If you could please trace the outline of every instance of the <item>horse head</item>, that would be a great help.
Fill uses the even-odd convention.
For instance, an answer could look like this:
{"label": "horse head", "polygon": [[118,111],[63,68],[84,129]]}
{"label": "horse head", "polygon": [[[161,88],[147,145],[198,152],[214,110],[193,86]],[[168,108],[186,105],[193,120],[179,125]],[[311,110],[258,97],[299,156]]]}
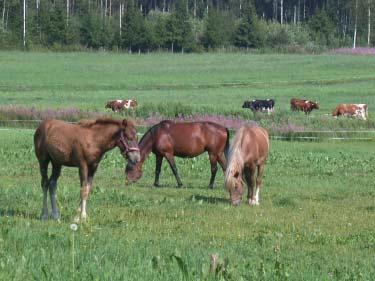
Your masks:
{"label": "horse head", "polygon": [[225,184],[227,190],[230,194],[230,197],[232,205],[236,206],[240,205],[240,203],[242,199],[244,182],[242,178],[241,169],[238,167],[232,167],[234,168],[226,171]]}
{"label": "horse head", "polygon": [[135,163],[128,162],[125,170],[126,176],[126,180],[130,182],[135,182],[139,180],[142,176],[142,163],[140,162]]}
{"label": "horse head", "polygon": [[130,163],[135,164],[139,162],[140,160],[140,151],[138,145],[138,140],[135,125],[132,121],[128,121],[125,119],[122,121],[120,135],[117,141],[117,146],[119,147],[124,158],[128,159]]}

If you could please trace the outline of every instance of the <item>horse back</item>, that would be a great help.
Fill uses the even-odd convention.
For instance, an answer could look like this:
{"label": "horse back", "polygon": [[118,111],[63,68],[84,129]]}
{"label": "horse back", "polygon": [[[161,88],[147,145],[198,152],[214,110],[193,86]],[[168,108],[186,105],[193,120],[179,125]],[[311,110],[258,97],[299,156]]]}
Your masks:
{"label": "horse back", "polygon": [[258,165],[266,160],[269,150],[269,136],[267,130],[261,127],[247,127],[244,133],[243,142],[242,146],[247,157],[247,162],[254,162]]}
{"label": "horse back", "polygon": [[[68,166],[73,165],[78,165],[72,159],[73,152],[77,153],[81,144],[78,140],[83,138],[80,126],[75,125],[71,124],[58,120],[47,120],[43,121],[37,129],[34,135],[34,139],[35,151],[38,159],[49,158],[54,161]],[[78,138],[79,135],[82,138]]]}
{"label": "horse back", "polygon": [[175,155],[182,157],[194,157],[201,154],[206,151],[214,153],[220,153],[224,151],[227,138],[227,131],[225,127],[211,122],[195,122],[177,123],[169,121],[170,122],[164,122],[159,128],[156,136],[157,150],[163,150],[167,149]]}

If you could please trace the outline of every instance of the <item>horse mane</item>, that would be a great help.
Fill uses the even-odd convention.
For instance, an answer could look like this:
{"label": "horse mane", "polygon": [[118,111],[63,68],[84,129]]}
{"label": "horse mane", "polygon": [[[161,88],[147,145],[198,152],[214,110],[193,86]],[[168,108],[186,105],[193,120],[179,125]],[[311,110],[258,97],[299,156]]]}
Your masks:
{"label": "horse mane", "polygon": [[244,125],[246,126],[241,127],[236,133],[233,139],[232,144],[229,151],[228,162],[227,167],[225,173],[225,185],[227,188],[233,186],[234,184],[234,175],[238,172],[241,176],[244,165],[244,160],[242,154],[242,139],[245,129],[246,129],[251,126],[247,125]]}
{"label": "horse mane", "polygon": [[[96,125],[121,125],[122,120],[118,120],[110,118],[97,118],[99,119],[87,120],[82,120],[78,123],[80,126],[88,128],[93,126]],[[127,122],[131,122],[133,121],[129,121]]]}
{"label": "horse mane", "polygon": [[167,122],[170,122],[170,120],[164,120],[154,125],[147,130],[143,135],[139,142],[140,145],[149,134],[153,135],[156,129],[157,129],[163,124]]}

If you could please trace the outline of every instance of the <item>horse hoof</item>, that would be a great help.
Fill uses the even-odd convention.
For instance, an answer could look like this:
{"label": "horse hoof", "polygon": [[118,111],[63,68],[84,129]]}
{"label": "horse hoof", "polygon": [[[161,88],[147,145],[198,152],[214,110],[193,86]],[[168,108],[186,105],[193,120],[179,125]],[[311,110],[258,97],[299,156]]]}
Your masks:
{"label": "horse hoof", "polygon": [[160,187],[160,184],[156,183],[155,182],[153,186],[157,188]]}
{"label": "horse hoof", "polygon": [[259,204],[260,203],[255,200],[249,199],[249,204],[250,206],[254,206],[259,205]]}
{"label": "horse hoof", "polygon": [[42,214],[41,216],[41,220],[44,221],[48,220],[49,218],[48,214]]}
{"label": "horse hoof", "polygon": [[52,217],[54,220],[58,220],[59,221],[61,217],[60,218],[60,213],[54,213],[53,212]]}

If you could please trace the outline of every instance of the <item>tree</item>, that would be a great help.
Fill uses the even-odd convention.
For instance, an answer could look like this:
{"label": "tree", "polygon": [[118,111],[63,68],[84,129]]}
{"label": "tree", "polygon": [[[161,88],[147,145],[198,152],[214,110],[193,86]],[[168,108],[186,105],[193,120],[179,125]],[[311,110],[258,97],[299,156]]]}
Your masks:
{"label": "tree", "polygon": [[249,6],[245,9],[243,18],[241,20],[238,28],[235,33],[234,45],[241,48],[247,47],[245,48],[258,48],[264,46],[264,36],[261,29],[258,19],[254,11],[253,5],[249,3]]}
{"label": "tree", "polygon": [[314,16],[309,19],[308,25],[311,32],[311,36],[313,40],[323,45],[332,46],[333,46],[335,42],[334,37],[335,32],[336,34],[336,30],[332,20],[328,15],[326,11],[324,10],[318,10]]}
{"label": "tree", "polygon": [[215,9],[211,9],[209,12],[205,22],[205,29],[202,40],[203,46],[206,48],[212,48],[214,49],[221,46],[230,45],[230,38],[234,31],[232,26],[234,26],[234,22],[230,16],[227,13],[219,11]]}
{"label": "tree", "polygon": [[187,11],[186,6],[186,0],[179,0],[176,6],[176,10],[172,14],[167,21],[166,26],[167,34],[166,42],[171,48],[172,52],[175,50],[187,51],[191,51],[194,49],[195,45],[194,37],[192,32],[192,28]]}
{"label": "tree", "polygon": [[146,50],[149,42],[149,35],[145,25],[145,21],[139,9],[135,7],[133,3],[128,2],[122,23],[121,32],[122,36],[121,41],[122,47],[129,50],[130,52],[135,51],[142,51]]}

